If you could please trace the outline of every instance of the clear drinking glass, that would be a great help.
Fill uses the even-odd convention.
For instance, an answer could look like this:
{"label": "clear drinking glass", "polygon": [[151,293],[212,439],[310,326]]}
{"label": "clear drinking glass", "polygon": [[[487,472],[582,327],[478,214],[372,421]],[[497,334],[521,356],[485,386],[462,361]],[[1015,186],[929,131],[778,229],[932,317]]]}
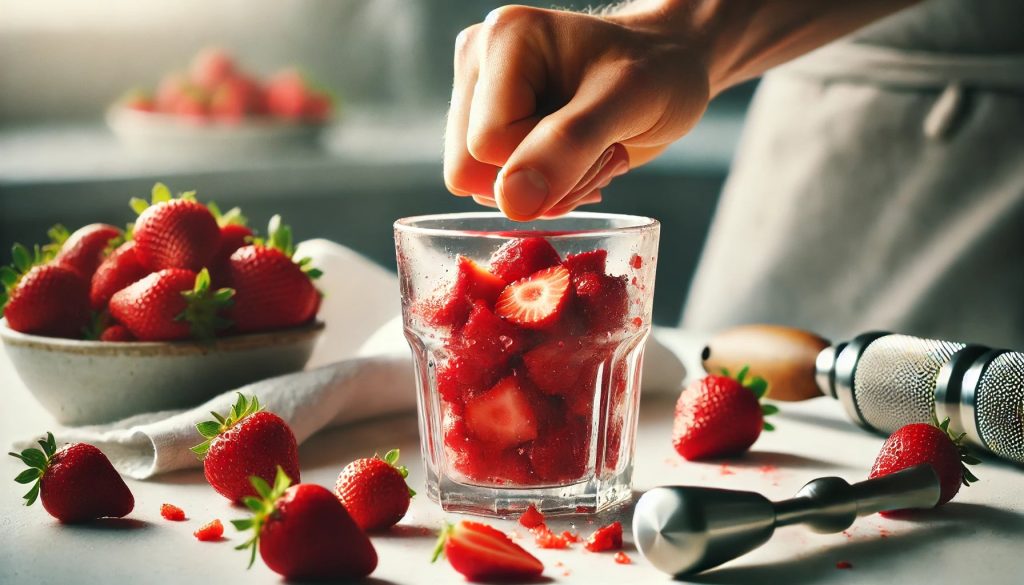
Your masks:
{"label": "clear drinking glass", "polygon": [[[500,214],[480,212],[400,218],[394,225],[405,334],[412,350],[416,372],[420,433],[428,497],[447,510],[503,517],[523,511],[531,504],[546,514],[595,513],[629,500],[644,345],[650,329],[660,224],[647,217],[577,212],[557,219],[526,223],[513,223]],[[525,282],[537,267],[550,266],[541,276],[563,286],[565,301],[544,326],[524,327],[507,313],[506,282],[486,270]],[[528,287],[518,289],[528,296],[537,292]]]}

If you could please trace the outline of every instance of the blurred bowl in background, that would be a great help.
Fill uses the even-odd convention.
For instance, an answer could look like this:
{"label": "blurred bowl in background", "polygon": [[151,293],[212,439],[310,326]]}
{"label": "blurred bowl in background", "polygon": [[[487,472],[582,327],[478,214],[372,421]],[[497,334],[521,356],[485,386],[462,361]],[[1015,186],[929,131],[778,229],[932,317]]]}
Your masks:
{"label": "blurred bowl in background", "polygon": [[292,329],[220,338],[210,342],[104,342],[45,337],[20,333],[9,328],[4,320],[0,319],[0,335],[6,352],[18,375],[32,394],[61,424],[74,425],[106,423],[140,413],[195,406],[220,393],[266,378],[302,370],[325,326],[319,321]]}
{"label": "blurred bowl in background", "polygon": [[280,153],[300,148],[318,148],[326,128],[332,124],[288,121],[269,117],[253,117],[231,123],[209,119],[191,120],[180,115],[148,112],[115,105],[108,109],[106,116],[107,124],[113,132],[130,150],[143,155],[171,155],[192,158],[242,158],[256,154]]}

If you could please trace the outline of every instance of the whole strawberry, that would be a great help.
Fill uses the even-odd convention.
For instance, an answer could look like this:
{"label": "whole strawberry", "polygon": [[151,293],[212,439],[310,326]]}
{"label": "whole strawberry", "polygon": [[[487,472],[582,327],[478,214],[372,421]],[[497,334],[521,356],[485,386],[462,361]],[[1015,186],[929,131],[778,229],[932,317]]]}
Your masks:
{"label": "whole strawberry", "polygon": [[73,269],[87,279],[91,278],[104,258],[106,249],[123,236],[120,229],[112,225],[97,223],[85,226],[68,235],[66,228],[58,224],[49,231],[53,244],[58,250],[54,259],[54,263]]}
{"label": "whole strawberry", "polygon": [[184,339],[190,337],[198,339],[211,339],[216,331],[229,325],[219,314],[229,306],[234,292],[230,289],[211,290],[209,272],[205,268],[197,274],[187,269],[165,269],[151,274],[119,291],[110,299],[109,310],[112,317],[127,328],[140,341],[163,341]]}
{"label": "whole strawberry", "polygon": [[[946,503],[956,495],[962,485],[967,486],[978,480],[966,466],[981,462],[968,453],[962,442],[966,434],[954,435],[949,432],[949,418],[941,422],[908,424],[898,429],[885,441],[869,475],[870,478],[884,476],[907,468],[926,463],[931,465],[940,479],[940,498],[936,506]],[[886,516],[899,511],[891,511],[881,513]]]}
{"label": "whole strawberry", "polygon": [[152,190],[152,205],[139,198],[132,199],[131,206],[140,214],[135,223],[133,236],[136,243],[136,253],[141,264],[151,271],[173,268],[187,269],[197,272],[208,265],[218,247],[220,240],[220,230],[214,217],[206,207],[194,199],[194,192],[184,193],[177,199],[173,199],[167,187],[161,183],[157,183]]}
{"label": "whole strawberry", "polygon": [[416,493],[405,483],[409,471],[403,466],[397,465],[399,450],[395,449],[387,452],[383,459],[376,457],[359,459],[347,465],[341,472],[337,480],[335,490],[337,496],[359,527],[365,531],[376,531],[386,529],[398,523],[408,510],[411,498]]}
{"label": "whole strawberry", "polygon": [[258,477],[252,477],[252,490],[260,497],[246,497],[244,503],[254,514],[253,518],[231,521],[237,530],[252,530],[255,535],[235,549],[242,550],[251,549],[250,568],[254,562],[257,549],[268,567],[289,580],[336,580],[353,581],[361,579],[373,572],[377,565],[377,554],[372,544],[355,523],[337,497],[324,487],[313,484],[298,484],[290,487],[291,481],[282,469],[278,468],[272,487]]}
{"label": "whole strawberry", "polygon": [[256,495],[250,482],[252,475],[267,481],[273,481],[278,467],[282,468],[289,478],[294,477],[297,482],[300,478],[297,442],[292,431],[285,421],[272,412],[264,411],[255,396],[250,400],[239,392],[238,399],[226,417],[215,412],[211,413],[215,420],[202,422],[196,425],[197,430],[207,440],[191,449],[204,463],[204,470],[207,481],[219,493],[233,502],[241,502],[248,496]]}
{"label": "whole strawberry", "polygon": [[238,332],[256,332],[297,326],[311,321],[315,316],[320,304],[320,294],[312,282],[320,275],[320,271],[309,266],[309,259],[293,260],[294,250],[290,228],[281,224],[280,216],[274,216],[270,221],[267,241],[254,243],[238,249],[231,256],[229,262],[228,281],[235,290],[234,304],[228,314]]}
{"label": "whole strawberry", "polygon": [[0,267],[0,313],[6,320],[8,327],[19,332],[38,335],[61,337],[80,337],[90,318],[88,283],[78,272],[70,268],[52,263],[45,264],[46,257],[37,246],[32,254],[23,245],[17,244],[12,249],[13,265]]}
{"label": "whole strawberry", "polygon": [[673,445],[678,453],[688,460],[695,460],[739,455],[747,451],[760,435],[762,429],[773,430],[772,425],[764,420],[764,416],[778,411],[773,405],[762,405],[759,401],[767,389],[767,384],[760,376],[747,381],[748,368],[743,368],[734,379],[725,370],[722,375],[709,375],[694,382],[681,393],[676,406],[673,433]]}
{"label": "whole strawberry", "polygon": [[238,249],[251,243],[254,238],[254,232],[247,225],[247,219],[238,207],[234,207],[226,212],[222,212],[217,204],[212,201],[206,205],[214,216],[220,229],[220,236],[217,250],[210,262],[211,275],[215,283],[221,283],[225,286],[231,286],[228,281],[229,261],[231,255]]}
{"label": "whole strawberry", "polygon": [[115,249],[99,266],[92,277],[90,289],[90,304],[94,310],[101,310],[106,307],[110,299],[116,292],[141,279],[150,273],[138,260],[135,250],[135,241],[127,241]]}
{"label": "whole strawberry", "polygon": [[26,463],[30,467],[15,478],[18,483],[25,484],[33,483],[32,489],[23,497],[30,507],[39,496],[46,511],[61,522],[74,523],[105,517],[124,517],[134,509],[134,496],[105,455],[94,446],[81,443],[69,444],[57,449],[52,433],[47,433],[46,439],[38,441],[42,449],[27,449],[19,453],[8,453]]}

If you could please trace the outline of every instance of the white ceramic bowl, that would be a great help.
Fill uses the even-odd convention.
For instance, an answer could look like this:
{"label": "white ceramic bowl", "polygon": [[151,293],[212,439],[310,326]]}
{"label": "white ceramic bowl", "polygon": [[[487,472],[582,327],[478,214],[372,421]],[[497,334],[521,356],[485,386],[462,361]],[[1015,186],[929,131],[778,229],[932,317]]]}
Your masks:
{"label": "white ceramic bowl", "polygon": [[295,122],[270,118],[256,118],[231,124],[214,120],[198,123],[175,115],[137,111],[116,105],[107,110],[107,123],[115,135],[129,148],[136,153],[163,157],[173,155],[196,159],[229,157],[244,158],[257,154],[278,153],[299,147],[310,148],[318,146],[327,124]]}
{"label": "white ceramic bowl", "polygon": [[0,335],[6,352],[20,378],[35,397],[60,423],[68,425],[97,424],[121,419],[139,413],[194,406],[222,392],[265,378],[300,370],[305,366],[324,327],[322,322],[286,330],[221,338],[209,343],[191,342],[132,342],[118,343],[55,338],[24,334],[11,329],[0,319]]}

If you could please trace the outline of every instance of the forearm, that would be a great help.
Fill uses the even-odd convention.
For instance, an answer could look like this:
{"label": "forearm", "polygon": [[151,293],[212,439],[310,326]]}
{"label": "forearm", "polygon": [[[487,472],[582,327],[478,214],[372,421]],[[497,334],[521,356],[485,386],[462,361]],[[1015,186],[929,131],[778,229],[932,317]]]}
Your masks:
{"label": "forearm", "polygon": [[615,9],[612,18],[646,26],[659,33],[685,38],[704,56],[712,96],[738,83],[756,77],[771,68],[800,56],[907,6],[914,4],[920,0],[638,0]]}

